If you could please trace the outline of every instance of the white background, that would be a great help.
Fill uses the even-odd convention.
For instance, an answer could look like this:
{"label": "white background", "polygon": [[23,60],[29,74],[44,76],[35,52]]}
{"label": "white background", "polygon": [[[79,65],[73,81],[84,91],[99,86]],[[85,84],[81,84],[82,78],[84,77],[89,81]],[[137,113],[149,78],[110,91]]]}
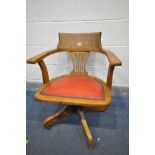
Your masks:
{"label": "white background", "polygon": [[[9,1],[1,1],[0,8],[0,17],[1,21],[0,34],[0,59],[0,97],[1,97],[0,104],[0,137],[1,143],[0,154],[11,155],[22,155],[26,154],[25,144],[26,136],[26,101],[25,97],[26,65],[25,61],[26,57],[25,45],[26,41],[25,23],[26,19],[25,9],[25,2],[20,0]],[[155,133],[155,114],[154,91],[155,83],[154,81],[155,77],[154,73],[155,59],[155,53],[154,39],[155,29],[154,16],[155,12],[154,5],[155,7],[154,1],[149,0],[147,1],[131,1],[130,4],[130,75],[129,73],[130,80],[130,111],[130,155],[154,155],[155,153],[154,145]]]}

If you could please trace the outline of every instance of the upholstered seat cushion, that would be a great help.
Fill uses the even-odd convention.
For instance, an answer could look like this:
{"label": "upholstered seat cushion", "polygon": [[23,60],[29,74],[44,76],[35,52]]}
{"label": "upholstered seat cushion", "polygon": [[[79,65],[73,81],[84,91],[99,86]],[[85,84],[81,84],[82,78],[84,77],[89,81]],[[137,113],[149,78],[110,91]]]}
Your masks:
{"label": "upholstered seat cushion", "polygon": [[95,99],[104,100],[105,98],[105,94],[103,85],[100,81],[95,79],[88,76],[81,76],[73,75],[70,75],[66,76],[62,76],[55,79],[50,82],[41,92],[41,94],[45,95],[54,96],[77,98],[91,99]]}

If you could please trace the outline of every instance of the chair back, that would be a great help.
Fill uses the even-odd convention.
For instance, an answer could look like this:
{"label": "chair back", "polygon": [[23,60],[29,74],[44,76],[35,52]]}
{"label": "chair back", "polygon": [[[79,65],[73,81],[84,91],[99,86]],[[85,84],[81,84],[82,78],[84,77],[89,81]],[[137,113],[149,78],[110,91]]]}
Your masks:
{"label": "chair back", "polygon": [[74,74],[86,74],[86,75],[88,74],[85,69],[87,60],[89,55],[89,52],[99,52],[102,50],[101,41],[101,32],[95,32],[91,33],[59,33],[59,42],[57,48],[58,50],[65,51],[69,51],[71,54],[72,59],[73,63],[73,69],[71,73]]}
{"label": "chair back", "polygon": [[60,50],[67,51],[77,52],[92,51],[97,52],[101,51],[102,48],[101,43],[101,32],[95,32],[91,33],[59,33],[59,40],[58,47],[56,47]]}

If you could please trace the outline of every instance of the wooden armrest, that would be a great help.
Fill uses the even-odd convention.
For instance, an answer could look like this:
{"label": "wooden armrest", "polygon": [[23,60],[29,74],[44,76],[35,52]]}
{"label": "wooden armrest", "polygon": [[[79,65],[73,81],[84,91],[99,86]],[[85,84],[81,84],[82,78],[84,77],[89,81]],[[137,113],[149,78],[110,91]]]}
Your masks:
{"label": "wooden armrest", "polygon": [[59,51],[58,49],[50,49],[52,50],[48,50],[41,53],[29,59],[27,59],[27,63],[30,64],[35,64],[39,62],[45,58],[46,57],[50,55],[51,54],[55,53]]}
{"label": "wooden armrest", "polygon": [[105,49],[102,49],[102,51],[107,57],[109,61],[111,66],[118,66],[122,65],[122,63],[120,59],[113,53],[107,49],[103,48]]}

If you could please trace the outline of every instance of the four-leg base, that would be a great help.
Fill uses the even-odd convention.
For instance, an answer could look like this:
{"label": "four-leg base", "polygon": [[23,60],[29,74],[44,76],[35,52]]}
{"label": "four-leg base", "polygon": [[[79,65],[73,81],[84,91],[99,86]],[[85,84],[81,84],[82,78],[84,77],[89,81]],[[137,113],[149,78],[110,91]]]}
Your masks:
{"label": "four-leg base", "polygon": [[88,124],[86,120],[83,112],[82,109],[78,108],[80,107],[70,106],[64,106],[64,108],[52,115],[46,118],[43,123],[44,127],[48,128],[52,126],[52,125],[56,123],[61,119],[66,116],[67,116],[73,112],[75,111],[79,115],[81,123],[82,126],[88,142],[89,146],[93,147],[93,148],[95,147],[95,143],[94,142],[93,137],[89,128]]}

